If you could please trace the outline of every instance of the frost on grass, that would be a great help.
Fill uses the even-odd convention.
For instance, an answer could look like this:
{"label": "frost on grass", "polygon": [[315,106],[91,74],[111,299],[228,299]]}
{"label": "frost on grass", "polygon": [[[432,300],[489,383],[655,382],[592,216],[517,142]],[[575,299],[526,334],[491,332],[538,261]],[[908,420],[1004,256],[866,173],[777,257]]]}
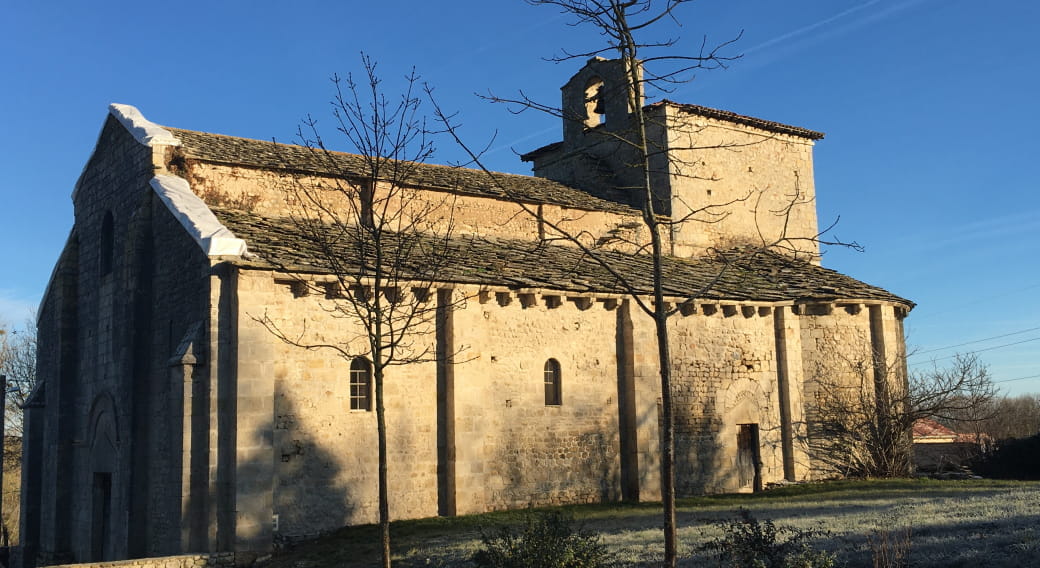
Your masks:
{"label": "frost on grass", "polygon": [[[798,496],[771,497],[768,493],[743,499],[729,496],[678,508],[680,567],[709,566],[710,556],[696,548],[723,533],[713,521],[732,519],[737,509],[743,505],[757,518],[781,525],[807,530],[826,528],[830,535],[813,541],[815,546],[835,554],[841,567],[872,567],[871,538],[881,526],[899,536],[900,530],[910,529],[909,562],[914,568],[979,567],[1005,568],[1040,565],[1040,483],[987,481],[971,482],[902,482],[890,484],[849,484],[843,489]],[[587,530],[597,533],[619,568],[630,568],[659,565],[662,555],[660,522],[650,507],[590,509],[587,517],[579,511],[577,517]],[[480,535],[469,525],[456,531],[442,531],[433,536],[416,532],[410,544],[401,543],[403,552],[395,556],[395,567],[472,567],[469,557],[481,546]],[[360,561],[355,564],[334,564],[342,568],[358,568],[368,565]],[[279,564],[277,556],[270,568],[290,568],[291,564]],[[332,565],[317,563],[315,568]]]}

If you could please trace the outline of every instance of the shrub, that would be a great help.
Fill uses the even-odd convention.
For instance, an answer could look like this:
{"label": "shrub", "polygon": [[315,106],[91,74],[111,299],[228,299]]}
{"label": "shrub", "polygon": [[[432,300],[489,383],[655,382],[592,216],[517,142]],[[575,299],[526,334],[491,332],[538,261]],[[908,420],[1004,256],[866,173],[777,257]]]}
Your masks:
{"label": "shrub", "polygon": [[775,525],[771,520],[761,522],[754,518],[748,510],[741,508],[737,519],[713,522],[723,530],[723,536],[713,539],[701,546],[700,550],[713,553],[721,565],[736,568],[832,568],[835,564],[835,556],[829,552],[816,549],[811,545],[811,540],[827,534],[817,530],[804,530]]}
{"label": "shrub", "polygon": [[554,568],[596,568],[609,566],[610,555],[607,550],[599,541],[599,536],[581,529],[574,529],[572,518],[559,512],[550,512],[536,515],[528,514],[518,532],[508,527],[501,527],[490,534],[482,531],[482,548],[475,553],[472,559],[476,566],[483,568],[526,568],[531,567]]}
{"label": "shrub", "polygon": [[971,465],[973,471],[981,475],[992,478],[1028,480],[1040,479],[1040,433],[1033,436],[1026,438],[1004,440],[1000,442],[995,450],[979,457]]}
{"label": "shrub", "polygon": [[872,531],[867,540],[871,550],[872,568],[906,568],[910,566],[910,559],[912,530],[910,526],[899,529],[884,528],[880,526]]}

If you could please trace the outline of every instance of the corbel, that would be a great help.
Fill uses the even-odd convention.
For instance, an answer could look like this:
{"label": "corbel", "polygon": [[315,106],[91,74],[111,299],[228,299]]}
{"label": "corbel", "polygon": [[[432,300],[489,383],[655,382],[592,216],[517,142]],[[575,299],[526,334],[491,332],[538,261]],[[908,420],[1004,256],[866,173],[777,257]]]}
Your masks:
{"label": "corbel", "polygon": [[412,295],[417,303],[421,304],[425,303],[429,301],[431,297],[431,292],[430,288],[426,287],[412,287],[411,290]]}
{"label": "corbel", "polygon": [[593,298],[582,296],[568,296],[568,301],[572,302],[579,310],[584,311],[590,308],[592,305]]}
{"label": "corbel", "polygon": [[399,303],[403,296],[400,288],[396,286],[381,287],[381,292],[385,299],[392,305]]}
{"label": "corbel", "polygon": [[862,310],[862,304],[856,303],[852,303],[848,304],[841,304],[841,307],[850,315],[858,315]]}
{"label": "corbel", "polygon": [[685,317],[691,316],[697,312],[696,302],[691,301],[686,301],[679,304],[678,308],[680,313]]}

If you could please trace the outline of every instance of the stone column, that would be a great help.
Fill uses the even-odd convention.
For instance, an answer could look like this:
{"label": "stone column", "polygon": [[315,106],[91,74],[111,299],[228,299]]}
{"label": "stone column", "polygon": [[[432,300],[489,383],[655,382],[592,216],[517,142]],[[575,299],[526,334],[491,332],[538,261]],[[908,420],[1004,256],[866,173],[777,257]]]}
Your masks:
{"label": "stone column", "polygon": [[179,553],[208,551],[211,547],[208,538],[208,518],[206,512],[209,507],[208,487],[209,483],[210,436],[209,386],[204,373],[205,366],[201,352],[197,351],[201,322],[191,325],[168,364],[171,392],[182,394],[179,398],[171,398],[173,404],[181,407],[172,409],[171,414],[179,417],[181,424],[179,439],[174,434],[173,447],[180,447],[181,490],[180,535]]}
{"label": "stone column", "polygon": [[625,312],[625,318],[632,323],[632,367],[637,427],[636,443],[638,450],[640,500],[645,501],[661,500],[660,453],[660,431],[659,426],[662,410],[659,363],[658,361],[656,332],[652,318],[646,317],[633,305],[633,301],[625,299],[618,309]]}
{"label": "stone column", "polygon": [[454,516],[456,512],[456,473],[454,369],[454,356],[456,348],[454,339],[453,290],[449,288],[437,291],[436,333],[437,343],[437,448],[438,514],[444,516]]}
{"label": "stone column", "polygon": [[[788,346],[788,337],[789,333],[788,320],[795,320],[787,314],[787,307],[777,305],[774,309],[774,326],[776,366],[778,389],[782,457],[784,477],[788,481],[796,481],[795,461],[794,452],[791,395],[791,360],[800,360],[800,352],[790,353]],[[795,329],[790,335],[796,337],[798,334]]]}
{"label": "stone column", "polygon": [[[257,552],[270,550],[273,543],[273,497],[275,456],[274,447],[274,373],[248,365],[241,359],[258,351],[248,343],[269,340],[267,336],[244,337],[240,333],[243,315],[239,311],[240,292],[249,287],[249,279],[269,278],[268,273],[252,273],[227,265],[220,283],[218,355],[216,359],[219,370],[218,401],[218,443],[220,468],[228,468],[227,474],[219,476],[221,482],[232,494],[233,510],[225,512],[224,525],[233,514],[234,539],[233,550],[237,552]],[[253,369],[248,374],[242,369]]]}
{"label": "stone column", "polygon": [[616,342],[618,386],[618,403],[622,499],[626,501],[638,501],[640,497],[639,452],[637,431],[635,379],[634,374],[633,332],[629,301],[625,301],[616,312]]}

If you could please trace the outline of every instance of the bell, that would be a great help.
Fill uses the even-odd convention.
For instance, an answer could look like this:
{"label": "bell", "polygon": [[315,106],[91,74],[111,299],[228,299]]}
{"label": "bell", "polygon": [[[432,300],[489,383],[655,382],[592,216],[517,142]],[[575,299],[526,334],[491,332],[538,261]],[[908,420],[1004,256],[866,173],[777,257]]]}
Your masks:
{"label": "bell", "polygon": [[602,85],[598,87],[595,97],[595,106],[593,112],[600,114],[605,114],[605,107],[603,93],[603,87]]}

